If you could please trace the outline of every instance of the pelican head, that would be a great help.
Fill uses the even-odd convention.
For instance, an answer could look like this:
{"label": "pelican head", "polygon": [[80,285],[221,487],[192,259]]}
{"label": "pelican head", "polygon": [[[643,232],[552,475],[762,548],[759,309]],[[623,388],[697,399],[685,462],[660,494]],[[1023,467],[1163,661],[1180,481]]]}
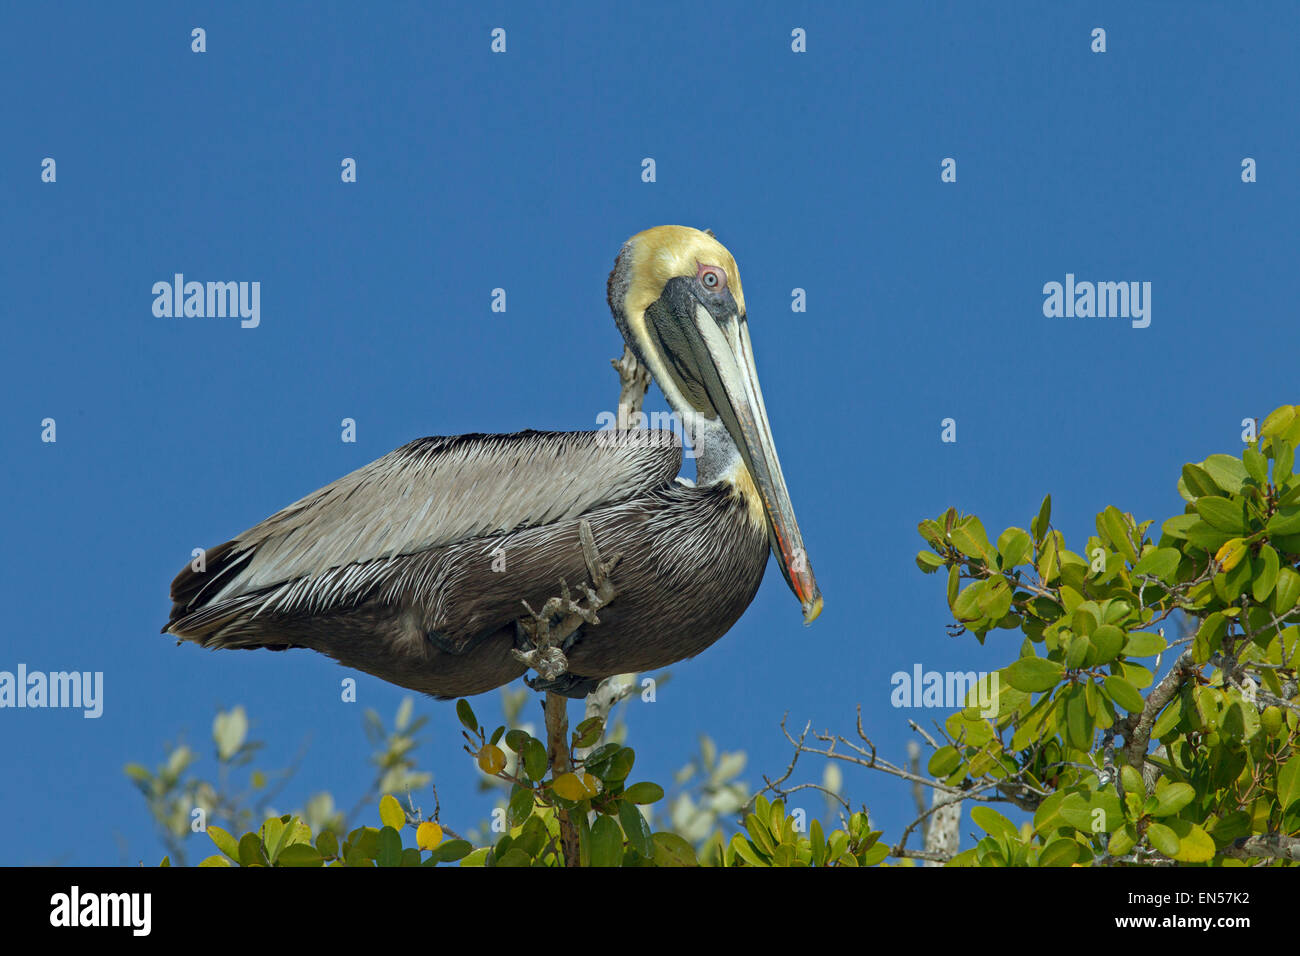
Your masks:
{"label": "pelican head", "polygon": [[762,502],[757,520],[765,521],[770,544],[785,578],[802,605],[805,623],[811,623],[821,611],[823,601],[807,557],[778,459],[755,368],[738,268],[732,254],[709,232],[673,225],[651,228],[634,236],[623,245],[608,283],[610,309],[628,345],[653,376],[691,438],[697,453],[698,484],[729,481],[752,503]]}

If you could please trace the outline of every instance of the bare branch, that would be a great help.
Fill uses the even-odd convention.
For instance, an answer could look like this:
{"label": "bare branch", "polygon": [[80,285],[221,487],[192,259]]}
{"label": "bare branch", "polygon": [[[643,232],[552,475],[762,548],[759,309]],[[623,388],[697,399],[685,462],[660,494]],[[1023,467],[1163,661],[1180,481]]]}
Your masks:
{"label": "bare branch", "polygon": [[1130,719],[1129,725],[1125,730],[1126,741],[1124,749],[1128,764],[1141,772],[1144,768],[1151,731],[1157,716],[1179,691],[1186,680],[1194,678],[1197,668],[1193,660],[1192,652],[1189,648],[1179,656],[1169,673],[1148,695],[1141,714],[1134,720]]}
{"label": "bare branch", "polygon": [[1275,834],[1258,834],[1238,840],[1233,844],[1220,851],[1224,856],[1240,859],[1261,858],[1273,858],[1300,862],[1300,838]]}

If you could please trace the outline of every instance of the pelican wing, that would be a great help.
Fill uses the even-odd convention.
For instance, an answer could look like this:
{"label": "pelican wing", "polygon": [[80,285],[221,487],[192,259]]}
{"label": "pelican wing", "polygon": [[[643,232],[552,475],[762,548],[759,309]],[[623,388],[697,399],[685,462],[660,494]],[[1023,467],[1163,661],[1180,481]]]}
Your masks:
{"label": "pelican wing", "polygon": [[[233,600],[274,588],[284,597],[286,586],[314,606],[312,581],[333,570],[391,560],[459,542],[561,521],[671,481],[681,465],[681,449],[670,432],[641,431],[632,433],[608,431],[578,432],[527,431],[501,435],[476,434],[418,439],[302,498],[209,553],[205,571],[183,570],[172,584],[173,609],[168,628],[178,633],[245,602]],[[349,588],[333,589],[333,596],[347,600]]]}

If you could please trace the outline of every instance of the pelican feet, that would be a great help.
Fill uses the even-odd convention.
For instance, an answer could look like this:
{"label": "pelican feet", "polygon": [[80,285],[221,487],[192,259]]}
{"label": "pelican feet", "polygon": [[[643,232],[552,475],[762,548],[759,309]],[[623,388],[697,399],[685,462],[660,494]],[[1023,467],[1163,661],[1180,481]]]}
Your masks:
{"label": "pelican feet", "polygon": [[592,584],[584,582],[577,586],[582,598],[575,600],[565,580],[560,578],[560,595],[547,600],[540,611],[534,611],[527,601],[521,601],[528,614],[516,621],[516,646],[511,653],[538,674],[537,679],[525,681],[535,690],[556,692],[571,697],[582,697],[599,682],[569,673],[565,651],[572,647],[584,625],[599,626],[597,611],[611,602],[617,593],[608,574],[621,558],[617,555],[602,561],[588,522],[584,519],[579,526],[579,537]]}
{"label": "pelican feet", "polygon": [[532,689],[539,692],[553,692],[570,699],[583,699],[595,690],[600,683],[600,679],[594,678],[588,678],[566,673],[554,679],[546,680],[539,678],[524,678],[526,684]]}

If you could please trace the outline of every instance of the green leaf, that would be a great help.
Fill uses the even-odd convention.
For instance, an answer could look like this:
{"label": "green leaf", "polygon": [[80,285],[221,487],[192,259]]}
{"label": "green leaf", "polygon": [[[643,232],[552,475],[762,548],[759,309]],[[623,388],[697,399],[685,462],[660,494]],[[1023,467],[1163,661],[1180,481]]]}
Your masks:
{"label": "green leaf", "polygon": [[1198,664],[1203,664],[1207,662],[1212,654],[1219,649],[1224,634],[1227,628],[1227,621],[1223,614],[1217,611],[1212,613],[1204,619],[1197,631],[1193,641],[1193,659]]}
{"label": "green leaf", "polygon": [[1153,681],[1153,675],[1150,670],[1143,666],[1129,661],[1118,663],[1112,665],[1112,672],[1122,676],[1140,690],[1151,685]]}
{"label": "green leaf", "polygon": [[1296,406],[1284,405],[1276,409],[1266,417],[1260,426],[1260,436],[1270,438],[1285,435],[1296,421],[1297,417]]}
{"label": "green leaf", "polygon": [[1274,466],[1274,484],[1279,487],[1286,483],[1293,474],[1295,455],[1294,442],[1283,439],[1276,439],[1273,444]]}
{"label": "green leaf", "polygon": [[865,867],[875,866],[884,860],[889,854],[890,850],[889,846],[883,843],[874,843],[863,856],[861,865]]}
{"label": "green leaf", "polygon": [[655,803],[663,798],[664,792],[660,785],[650,782],[642,782],[628,786],[624,792],[624,798],[632,803],[640,805]]}
{"label": "green leaf", "polygon": [[439,862],[454,862],[463,859],[473,851],[473,847],[468,841],[458,839],[444,842],[431,852],[429,860],[425,860],[425,865],[435,864]]}
{"label": "green leaf", "polygon": [[[198,865],[200,868],[229,867],[234,865],[228,858],[220,854],[214,854],[201,861]],[[165,857],[160,866],[170,866],[169,858]]]}
{"label": "green leaf", "polygon": [[524,747],[523,757],[525,770],[529,778],[535,781],[541,781],[545,776],[548,765],[548,757],[545,745],[536,738],[530,737]]}
{"label": "green leaf", "polygon": [[958,550],[966,555],[983,559],[988,564],[993,565],[993,551],[981,522],[976,516],[969,516],[949,531],[949,539]]}
{"label": "green leaf", "polygon": [[976,806],[971,809],[971,817],[974,823],[994,838],[1001,838],[1016,842],[1020,840],[1018,829],[1010,820],[992,808],[983,806]]}
{"label": "green leaf", "polygon": [[1154,822],[1149,824],[1147,831],[1147,838],[1152,847],[1167,857],[1176,858],[1180,847],[1180,842],[1176,833],[1167,826]]}
{"label": "green leaf", "polygon": [[261,830],[262,843],[270,863],[274,863],[277,855],[284,844],[287,831],[282,820],[278,818],[269,818],[263,824]]}
{"label": "green leaf", "polygon": [[473,711],[468,701],[462,698],[456,702],[456,712],[461,723],[472,733],[478,732],[478,723]]}
{"label": "green leaf", "polygon": [[1141,713],[1144,707],[1144,698],[1132,684],[1120,677],[1112,675],[1104,678],[1104,686],[1111,699],[1130,713]]}
{"label": "green leaf", "polygon": [[1135,564],[1133,570],[1133,574],[1149,574],[1167,583],[1172,583],[1181,558],[1181,553],[1176,548],[1166,547],[1152,549]]}
{"label": "green leaf", "polygon": [[619,820],[627,837],[628,845],[638,853],[647,858],[653,858],[653,847],[649,827],[644,817],[634,804],[625,801],[620,803],[618,812]]}
{"label": "green leaf", "polygon": [[267,865],[261,841],[257,834],[252,832],[243,834],[238,845],[238,858],[241,866]]}
{"label": "green leaf", "polygon": [[1248,474],[1241,460],[1233,456],[1225,454],[1212,454],[1202,464],[1203,468],[1221,489],[1232,494],[1239,494],[1243,490]]}
{"label": "green leaf", "polygon": [[926,573],[933,573],[944,566],[945,562],[943,558],[931,551],[927,550],[922,550],[917,553],[916,559],[916,563],[921,570]]}
{"label": "green leaf", "polygon": [[918,524],[918,532],[928,544],[937,550],[946,547],[943,527],[936,521],[932,519],[925,519]]}
{"label": "green leaf", "polygon": [[1056,686],[1065,672],[1061,664],[1043,658],[1029,657],[1017,660],[1006,669],[1007,679],[1013,688],[1027,692],[1047,691]]}
{"label": "green leaf", "polygon": [[1300,533],[1300,507],[1285,507],[1280,509],[1269,518],[1266,527],[1267,532],[1271,535],[1282,536]]}
{"label": "green leaf", "polygon": [[278,854],[275,861],[277,866],[294,867],[320,867],[324,862],[321,853],[314,847],[306,843],[296,843],[287,846]]}
{"label": "green leaf", "polygon": [[768,867],[769,865],[763,858],[752,843],[738,834],[733,839],[731,847],[740,858],[750,866],[759,867]]}
{"label": "green leaf", "polygon": [[398,830],[405,826],[406,816],[398,800],[391,795],[386,794],[379,801],[379,812],[381,820],[385,826]]}
{"label": "green leaf", "polygon": [[1192,500],[1201,496],[1218,494],[1219,490],[1208,473],[1201,466],[1189,463],[1183,466],[1181,473],[1181,481],[1188,491]]}
{"label": "green leaf", "polygon": [[1191,513],[1169,518],[1162,523],[1162,532],[1170,537],[1181,540],[1185,540],[1191,527],[1201,522],[1198,515]]}
{"label": "green leaf", "polygon": [[1047,533],[1050,522],[1051,508],[1051,497],[1049,493],[1043,500],[1036,518],[1031,523],[1031,533],[1035,541],[1042,542]]}
{"label": "green leaf", "polygon": [[226,855],[237,862],[240,860],[239,851],[239,845],[232,835],[220,827],[209,825],[207,829],[207,833],[217,847]]}
{"label": "green leaf", "polygon": [[1076,633],[1070,640],[1067,647],[1065,666],[1070,669],[1077,669],[1084,666],[1090,652],[1095,651],[1089,640],[1084,634]]}
{"label": "green leaf", "polygon": [[950,745],[946,745],[935,751],[928,763],[928,772],[931,776],[941,778],[946,777],[954,771],[961,763],[961,755],[956,748]]}
{"label": "green leaf", "polygon": [[1112,504],[1097,516],[1097,525],[1099,533],[1104,539],[1108,539],[1112,547],[1129,561],[1135,561],[1137,556],[1127,534],[1128,525],[1124,515]]}
{"label": "green leaf", "polygon": [[1265,544],[1261,546],[1259,554],[1252,560],[1252,593],[1256,602],[1262,603],[1273,590],[1279,573],[1279,558],[1277,552],[1270,546]]}
{"label": "green leaf", "polygon": [[1217,845],[1223,845],[1249,835],[1251,831],[1251,819],[1250,814],[1244,811],[1232,811],[1220,817],[1207,821],[1207,825]]}
{"label": "green leaf", "polygon": [[321,831],[316,838],[316,846],[323,858],[330,859],[338,857],[339,853],[339,847],[337,838],[333,832],[327,829]]}
{"label": "green leaf", "polygon": [[589,830],[590,850],[590,866],[595,867],[612,867],[620,865],[623,854],[623,833],[613,818],[599,814]]}
{"label": "green leaf", "polygon": [[501,856],[496,859],[496,866],[504,868],[516,868],[527,867],[531,865],[532,861],[528,854],[518,847],[510,846]]}
{"label": "green leaf", "polygon": [[1262,488],[1268,484],[1267,469],[1267,460],[1263,454],[1255,448],[1247,448],[1243,451],[1242,460],[1248,474],[1253,481]]}
{"label": "green leaf", "polygon": [[1011,588],[1000,578],[991,581],[980,596],[978,603],[981,616],[994,621],[1001,620],[1009,611],[1012,598]]}
{"label": "green leaf", "polygon": [[1001,556],[1003,569],[1009,569],[1025,562],[1031,551],[1032,545],[1030,537],[1023,529],[1012,527],[1006,529],[999,538],[997,544],[997,549]]}
{"label": "green leaf", "polygon": [[1066,692],[1068,696],[1066,700],[1067,738],[1071,745],[1080,750],[1091,750],[1094,733],[1094,720],[1087,712],[1085,691],[1077,684],[1069,687]]}
{"label": "green leaf", "polygon": [[982,616],[978,606],[980,600],[985,590],[987,584],[983,581],[976,581],[964,588],[957,597],[952,606],[952,612],[958,621],[968,622],[976,620]]}
{"label": "green leaf", "polygon": [[636,755],[631,747],[622,747],[614,756],[605,772],[599,776],[608,783],[616,783],[625,780],[631,771]]}
{"label": "green leaf", "polygon": [[1068,793],[1060,803],[1058,809],[1058,817],[1071,827],[1083,833],[1090,833],[1093,823],[1093,817],[1089,803],[1081,793]]}
{"label": "green leaf", "polygon": [[1060,569],[1060,532],[1051,532],[1040,550],[1039,560],[1036,567],[1040,580],[1045,584],[1052,582],[1058,577]]}
{"label": "green leaf", "polygon": [[400,836],[395,828],[386,825],[379,830],[378,845],[378,852],[375,861],[382,867],[397,867],[401,865],[402,846]]}
{"label": "green leaf", "polygon": [[1129,632],[1123,653],[1129,657],[1146,657],[1162,652],[1167,646],[1165,639],[1158,634],[1143,632]]}
{"label": "green leaf", "polygon": [[1125,633],[1119,628],[1112,624],[1101,624],[1092,634],[1089,639],[1097,651],[1096,658],[1092,663],[1098,665],[1109,663],[1119,654],[1125,643]]}
{"label": "green leaf", "polygon": [[1190,543],[1200,549],[1212,554],[1216,552],[1227,542],[1233,538],[1229,533],[1216,530],[1197,516],[1197,520],[1186,529],[1185,536]]}
{"label": "green leaf", "polygon": [[585,748],[593,746],[599,739],[604,729],[604,721],[599,717],[591,717],[581,722],[574,731],[574,748]]}
{"label": "green leaf", "polygon": [[1294,753],[1280,769],[1277,776],[1277,794],[1279,807],[1285,812],[1300,798],[1300,753]]}
{"label": "green leaf", "polygon": [[1198,515],[1213,528],[1234,535],[1244,534],[1247,530],[1247,523],[1244,512],[1244,502],[1239,499],[1231,501],[1221,497],[1206,496],[1198,499],[1194,506]]}
{"label": "green leaf", "polygon": [[1300,575],[1290,568],[1280,568],[1275,588],[1273,607],[1276,613],[1284,614],[1294,608],[1300,600]]}
{"label": "green leaf", "polygon": [[[677,834],[666,831],[659,831],[652,835],[654,865],[662,867],[695,867],[699,866],[694,850],[690,843]],[[812,826],[818,826],[817,821],[813,820]]]}
{"label": "green leaf", "polygon": [[1079,856],[1079,844],[1070,839],[1057,838],[1047,843],[1040,852],[1038,858],[1038,866],[1043,867],[1068,867],[1077,861]]}
{"label": "green leaf", "polygon": [[1152,816],[1161,817],[1170,816],[1178,812],[1190,803],[1196,796],[1195,789],[1187,783],[1177,782],[1156,791],[1152,798],[1154,805],[1149,812]]}
{"label": "green leaf", "polygon": [[529,788],[516,785],[507,806],[507,822],[510,827],[520,826],[529,818],[534,806],[534,792]]}

